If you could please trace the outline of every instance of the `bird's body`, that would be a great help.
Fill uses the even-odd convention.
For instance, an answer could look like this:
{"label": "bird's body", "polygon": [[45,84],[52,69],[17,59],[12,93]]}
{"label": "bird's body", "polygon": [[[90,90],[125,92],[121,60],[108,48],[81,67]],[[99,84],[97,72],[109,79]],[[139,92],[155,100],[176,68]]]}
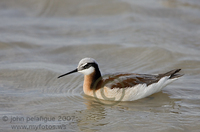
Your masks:
{"label": "bird's body", "polygon": [[117,101],[130,101],[137,100],[143,98],[160,91],[167,85],[175,80],[179,77],[183,75],[179,74],[175,74],[181,70],[182,69],[176,69],[163,74],[153,75],[145,74],[127,73],[123,73],[109,74],[102,76],[99,69],[97,62],[94,59],[90,58],[83,58],[79,63],[78,68],[73,71],[63,75],[59,76],[59,78],[66,75],[70,74],[74,72],[80,72],[84,74],[84,79],[83,90],[85,94],[91,96],[95,97],[99,99]]}

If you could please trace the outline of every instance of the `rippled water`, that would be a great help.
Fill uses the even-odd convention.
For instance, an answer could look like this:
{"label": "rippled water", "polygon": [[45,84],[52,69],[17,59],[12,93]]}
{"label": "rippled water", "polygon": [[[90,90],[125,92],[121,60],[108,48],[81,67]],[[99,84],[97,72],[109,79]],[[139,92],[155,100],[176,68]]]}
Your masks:
{"label": "rippled water", "polygon": [[[121,0],[103,0],[99,1],[89,0],[83,1],[61,0],[57,1],[51,0],[44,0],[28,1],[22,0],[14,1],[0,0],[0,119],[0,130],[5,132],[10,131],[15,131],[12,125],[28,125],[27,130],[21,129],[17,131],[35,131],[35,126],[39,126],[37,131],[109,131],[152,131],[157,132],[185,131],[198,132],[200,128],[200,39],[200,0],[149,0],[143,1]],[[93,98],[85,96],[82,89],[83,75],[77,73],[60,79],[56,79],[60,75],[74,69],[80,60],[85,57],[91,57],[96,59],[99,64],[102,73],[128,72],[147,73],[152,74],[165,72],[177,68],[182,68],[182,71],[185,75],[175,82],[167,86],[160,92],[143,99],[131,102],[121,102],[115,105],[105,105],[111,103],[106,101],[102,104]],[[47,121],[43,118],[56,118]],[[56,128],[63,124],[63,128]],[[32,117],[32,121],[26,120]],[[42,117],[38,120],[35,118]],[[48,124],[48,128],[44,127]]]}

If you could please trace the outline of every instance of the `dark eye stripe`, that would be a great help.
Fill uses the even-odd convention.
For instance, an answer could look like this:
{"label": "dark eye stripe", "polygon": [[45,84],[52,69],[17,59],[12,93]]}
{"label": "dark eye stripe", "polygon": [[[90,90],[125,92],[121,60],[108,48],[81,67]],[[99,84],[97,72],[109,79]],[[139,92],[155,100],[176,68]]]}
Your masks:
{"label": "dark eye stripe", "polygon": [[86,69],[92,66],[92,63],[88,63],[82,67],[84,68],[85,69]]}

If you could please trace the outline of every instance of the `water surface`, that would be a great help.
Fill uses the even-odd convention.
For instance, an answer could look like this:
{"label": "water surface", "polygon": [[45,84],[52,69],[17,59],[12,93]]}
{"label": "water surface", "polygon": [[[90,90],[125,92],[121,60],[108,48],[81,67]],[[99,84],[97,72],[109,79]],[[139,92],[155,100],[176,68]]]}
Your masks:
{"label": "water surface", "polygon": [[[200,128],[200,36],[200,2],[197,0],[151,0],[145,1],[119,0],[103,0],[99,1],[89,0],[84,1],[60,0],[59,1],[49,0],[23,1],[25,0],[12,1],[2,0],[0,4],[0,98],[0,130],[5,132],[20,131],[35,131],[37,126],[37,131],[88,131],[151,131],[158,132],[185,131],[198,132]],[[143,99],[131,102],[123,102],[113,105],[107,105],[111,102],[100,102],[92,98],[85,96],[82,90],[83,75],[77,73],[60,79],[56,79],[60,75],[76,68],[79,61],[85,57],[91,57],[96,59],[103,74],[119,72],[127,72],[146,73],[153,74],[165,72],[177,68],[182,68],[182,71],[185,75],[175,82],[167,86],[160,92]],[[27,126],[26,130],[20,127],[19,130],[13,130],[16,125]],[[27,118],[32,118],[32,121],[27,121]],[[46,119],[52,117],[47,122]]]}

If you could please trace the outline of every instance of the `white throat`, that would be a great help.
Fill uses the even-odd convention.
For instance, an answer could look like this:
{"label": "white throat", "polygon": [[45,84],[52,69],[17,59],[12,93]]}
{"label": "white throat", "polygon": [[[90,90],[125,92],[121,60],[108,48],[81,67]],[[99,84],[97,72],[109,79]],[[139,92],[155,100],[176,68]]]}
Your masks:
{"label": "white throat", "polygon": [[95,70],[95,68],[94,67],[90,67],[90,68],[79,71],[78,72],[85,74],[83,75],[88,75],[94,72]]}

